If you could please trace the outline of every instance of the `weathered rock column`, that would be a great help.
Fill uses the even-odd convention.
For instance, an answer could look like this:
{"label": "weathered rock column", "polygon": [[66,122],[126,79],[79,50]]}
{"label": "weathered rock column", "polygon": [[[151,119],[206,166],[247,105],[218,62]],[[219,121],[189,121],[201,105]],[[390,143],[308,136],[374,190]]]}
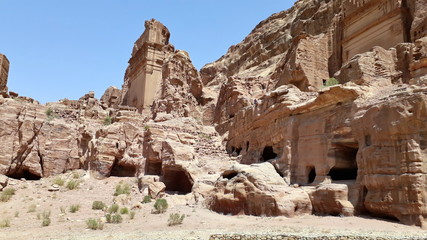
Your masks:
{"label": "weathered rock column", "polygon": [[0,54],[0,93],[9,91],[8,90],[7,85],[8,74],[9,68],[9,62],[5,55]]}

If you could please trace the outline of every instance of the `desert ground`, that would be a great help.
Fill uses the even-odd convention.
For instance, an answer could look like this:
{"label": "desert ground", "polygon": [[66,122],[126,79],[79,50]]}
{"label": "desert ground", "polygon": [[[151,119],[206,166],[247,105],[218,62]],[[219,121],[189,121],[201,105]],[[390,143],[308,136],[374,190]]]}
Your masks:
{"label": "desert ground", "polygon": [[[176,195],[172,192],[166,193],[164,197],[167,201],[169,206],[166,212],[161,214],[154,214],[154,201],[142,204],[144,194],[139,192],[137,178],[129,178],[112,177],[102,180],[93,179],[84,171],[74,171],[57,176],[38,180],[23,180],[9,179],[8,187],[17,190],[8,202],[0,202],[0,221],[9,220],[10,226],[0,228],[0,239],[4,240],[53,239],[112,239],[208,239],[213,234],[235,233],[254,234],[273,234],[320,235],[343,234],[356,235],[391,236],[408,239],[412,237],[427,237],[427,232],[416,226],[408,226],[388,220],[375,219],[368,217],[340,217],[307,215],[293,218],[279,217],[232,216],[220,214],[206,209],[202,206],[191,206],[186,204],[191,195]],[[108,207],[117,202],[121,208],[126,207],[135,214],[132,220],[130,214],[121,214],[123,222],[117,224],[105,223],[102,230],[93,230],[89,229],[86,222],[88,218],[104,219],[107,210],[92,210],[93,201],[103,201]],[[170,213],[178,213],[186,215],[181,225],[167,226]],[[116,185],[127,183],[130,187],[130,194],[114,196]],[[50,221],[49,226],[42,226],[43,218],[43,212],[50,212]],[[80,183],[76,189],[70,190],[66,187],[69,181],[76,181]],[[56,192],[52,186],[61,178],[65,183]],[[70,211],[72,205],[79,205],[79,209],[74,214]]]}

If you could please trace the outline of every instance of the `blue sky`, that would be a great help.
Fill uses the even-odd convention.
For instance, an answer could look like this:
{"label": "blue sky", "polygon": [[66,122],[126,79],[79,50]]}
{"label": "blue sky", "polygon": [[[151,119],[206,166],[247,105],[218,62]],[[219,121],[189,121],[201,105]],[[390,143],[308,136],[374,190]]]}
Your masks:
{"label": "blue sky", "polygon": [[43,103],[54,101],[64,98],[77,99],[91,90],[95,91],[96,97],[100,98],[107,87],[112,86],[121,87],[125,70],[134,43],[144,30],[144,21],[153,18],[162,22],[171,32],[170,42],[178,49],[186,50],[190,55],[194,65],[199,69],[204,65],[221,57],[231,45],[239,43],[258,23],[274,13],[290,8],[295,1],[273,0],[218,0],[214,1],[192,0],[25,0],[0,0],[1,21],[0,36],[0,52],[6,55],[11,63],[8,82],[9,90],[17,92],[23,96],[29,96]]}

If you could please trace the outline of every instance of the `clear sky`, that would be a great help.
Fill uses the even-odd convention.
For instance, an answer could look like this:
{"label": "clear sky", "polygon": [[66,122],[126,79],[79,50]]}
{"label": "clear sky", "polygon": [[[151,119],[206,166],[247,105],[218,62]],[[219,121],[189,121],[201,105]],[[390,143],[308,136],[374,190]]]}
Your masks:
{"label": "clear sky", "polygon": [[0,52],[6,55],[11,63],[8,82],[9,90],[17,92],[23,96],[29,96],[43,103],[54,101],[64,98],[77,99],[91,90],[95,91],[96,97],[100,98],[107,87],[114,86],[121,88],[124,74],[134,43],[143,32],[145,20],[154,18],[162,22],[171,32],[170,42],[178,49],[187,50],[197,70],[206,64],[214,61],[223,55],[231,45],[239,43],[258,23],[274,13],[290,8],[295,1],[291,0],[140,0],[0,0]]}

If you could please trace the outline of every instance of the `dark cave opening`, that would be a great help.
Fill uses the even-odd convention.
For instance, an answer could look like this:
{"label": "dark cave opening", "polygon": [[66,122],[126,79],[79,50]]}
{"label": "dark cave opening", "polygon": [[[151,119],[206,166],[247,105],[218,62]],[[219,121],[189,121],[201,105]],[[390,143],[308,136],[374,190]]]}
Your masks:
{"label": "dark cave opening", "polygon": [[261,159],[261,162],[265,162],[271,159],[273,159],[277,157],[277,155],[274,151],[272,146],[266,146],[263,151]]}
{"label": "dark cave opening", "polygon": [[309,184],[313,183],[316,177],[316,172],[315,167],[309,167],[308,181],[308,185]]}
{"label": "dark cave opening", "polygon": [[11,174],[8,174],[7,176],[14,179],[21,179],[23,178],[27,180],[40,180],[41,178],[40,176],[33,174],[28,170],[26,169],[22,169],[24,170],[19,170]]}
{"label": "dark cave opening", "polygon": [[110,176],[123,177],[135,177],[137,172],[135,167],[133,166],[127,166],[119,165],[116,160],[116,162],[113,165]]}
{"label": "dark cave opening", "polygon": [[166,168],[165,170],[164,168],[163,182],[165,183],[166,187],[166,191],[172,191],[177,192],[180,194],[186,194],[191,192],[192,190],[193,185],[193,181],[189,175],[182,169],[177,169],[175,168],[171,169]]}
{"label": "dark cave opening", "polygon": [[145,171],[147,175],[161,175],[162,171],[162,162],[160,161],[147,161],[146,163],[146,167]]}
{"label": "dark cave opening", "polygon": [[336,145],[332,153],[332,157],[335,157],[336,165],[329,171],[328,176],[330,176],[333,181],[348,180],[356,180],[358,174],[358,170],[356,158],[358,150],[358,148],[341,145]]}

